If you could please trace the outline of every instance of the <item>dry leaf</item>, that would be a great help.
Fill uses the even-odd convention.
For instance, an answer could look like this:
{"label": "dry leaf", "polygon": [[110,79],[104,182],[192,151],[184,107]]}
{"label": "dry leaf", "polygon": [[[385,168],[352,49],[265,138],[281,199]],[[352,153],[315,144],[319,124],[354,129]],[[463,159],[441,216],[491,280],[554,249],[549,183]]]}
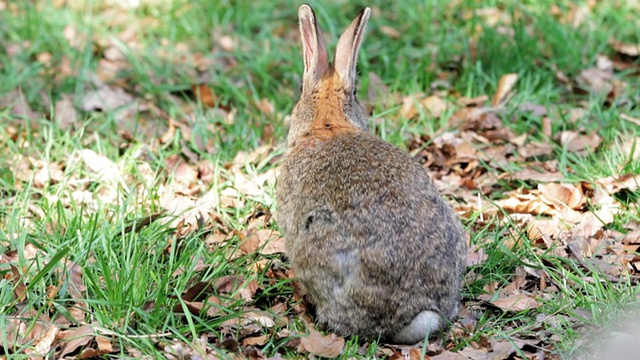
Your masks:
{"label": "dry leaf", "polygon": [[386,35],[394,39],[399,39],[401,36],[401,32],[396,29],[392,27],[383,25],[383,26],[380,27],[380,30]]}
{"label": "dry leaf", "polygon": [[563,131],[560,135],[560,141],[561,145],[566,146],[568,151],[573,152],[577,152],[582,150],[586,150],[595,151],[599,146],[602,142],[602,138],[598,135],[594,133],[589,135],[585,134],[581,134],[577,132],[573,131]]}
{"label": "dry leaf", "polygon": [[96,336],[96,341],[98,346],[98,350],[103,354],[111,353],[114,351],[113,346],[110,339],[104,336]]}
{"label": "dry leaf", "polygon": [[533,298],[528,295],[522,294],[513,294],[505,297],[499,298],[495,300],[490,300],[489,302],[494,305],[505,311],[512,311],[517,312],[537,308],[541,305],[537,300]]}
{"label": "dry leaf", "polygon": [[461,354],[452,352],[447,350],[445,350],[445,351],[437,355],[431,356],[430,359],[433,360],[468,360],[469,358]]}
{"label": "dry leaf", "polygon": [[44,335],[37,339],[34,339],[35,351],[34,353],[30,354],[31,356],[38,355],[46,355],[50,352],[53,342],[55,341],[59,331],[58,327],[50,326],[48,330]]}
{"label": "dry leaf", "polygon": [[531,181],[542,182],[552,182],[562,180],[566,177],[560,173],[556,172],[550,172],[540,169],[540,170],[530,167],[528,167],[511,174],[510,173],[509,178],[515,180]]}
{"label": "dry leaf", "polygon": [[38,119],[42,115],[37,112],[32,111],[25,95],[21,89],[17,88],[10,91],[6,93],[0,97],[0,109],[7,108],[9,109],[9,113],[32,120]]}
{"label": "dry leaf", "polygon": [[402,106],[399,113],[400,117],[406,119],[412,119],[418,116],[417,104],[419,104],[424,95],[423,93],[417,93],[419,94],[414,94],[407,96],[402,99]]}
{"label": "dry leaf", "polygon": [[192,92],[201,103],[206,106],[211,107],[215,107],[219,102],[212,90],[208,85],[204,84],[198,84],[196,85],[192,85]]}
{"label": "dry leaf", "polygon": [[610,194],[614,194],[618,192],[623,189],[627,189],[630,191],[636,191],[640,186],[640,174],[637,175],[633,174],[626,174],[618,176],[612,176],[595,180],[596,184],[602,187]]}
{"label": "dry leaf", "polygon": [[636,57],[640,56],[640,44],[625,43],[618,41],[613,38],[609,39],[609,43],[613,49],[619,53],[632,57]]}
{"label": "dry leaf", "polygon": [[511,74],[506,74],[501,77],[499,81],[498,86],[494,95],[492,99],[491,106],[495,108],[499,106],[506,98],[515,84],[518,79],[518,75],[514,73],[509,73]]}
{"label": "dry leaf", "polygon": [[313,325],[308,325],[309,334],[307,336],[301,337],[300,342],[299,352],[303,352],[305,351],[317,356],[332,358],[338,357],[342,352],[344,348],[345,342],[344,338],[332,333],[325,336],[313,328]]}
{"label": "dry leaf", "polygon": [[98,111],[101,112],[106,112],[122,108],[128,105],[132,105],[135,99],[121,88],[105,86],[102,86],[96,90],[90,91],[85,94],[81,101],[81,107],[83,111],[90,112]]}
{"label": "dry leaf", "polygon": [[265,344],[269,338],[265,335],[259,335],[261,336],[250,337],[243,339],[242,342],[243,347],[251,346],[255,346],[256,345],[261,346]]}
{"label": "dry leaf", "polygon": [[86,346],[93,340],[94,336],[94,330],[91,324],[86,324],[82,326],[64,332],[64,335],[61,340],[66,342],[59,355],[59,358],[62,358],[67,355],[70,354],[80,347]]}
{"label": "dry leaf", "polygon": [[61,130],[65,130],[71,128],[77,124],[77,113],[73,104],[71,95],[67,94],[62,94],[60,99],[56,101],[54,109],[55,111],[55,120]]}
{"label": "dry leaf", "polygon": [[560,210],[564,205],[571,209],[578,210],[586,203],[586,198],[580,187],[577,187],[571,184],[563,183],[547,183],[543,184],[539,184],[538,189],[540,192],[541,199],[547,203],[553,205]]}
{"label": "dry leaf", "polygon": [[447,107],[447,103],[442,99],[437,96],[433,95],[426,98],[422,101],[422,106],[434,117],[441,117],[442,113],[446,111]]}
{"label": "dry leaf", "polygon": [[263,114],[267,115],[271,115],[275,113],[275,106],[271,100],[264,98],[262,98],[255,104],[259,111],[260,110]]}

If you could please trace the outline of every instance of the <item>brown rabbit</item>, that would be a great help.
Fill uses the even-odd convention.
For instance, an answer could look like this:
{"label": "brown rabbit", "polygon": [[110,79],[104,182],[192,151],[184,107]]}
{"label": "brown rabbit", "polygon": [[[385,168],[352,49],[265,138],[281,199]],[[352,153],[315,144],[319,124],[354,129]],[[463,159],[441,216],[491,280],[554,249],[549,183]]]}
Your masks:
{"label": "brown rabbit", "polygon": [[301,98],[292,112],[288,137],[288,153],[279,175],[277,187],[278,221],[286,240],[288,255],[297,276],[308,291],[317,309],[318,320],[341,335],[357,335],[365,339],[382,339],[398,343],[416,343],[444,326],[447,319],[454,319],[458,312],[462,274],[465,270],[466,254],[465,234],[454,212],[439,195],[424,169],[405,152],[368,133],[366,114],[356,100],[356,66],[358,53],[371,12],[370,8],[365,8],[344,32],[338,42],[333,66],[329,61],[324,39],[311,6],[302,5],[298,11],[303,49],[304,67]]}

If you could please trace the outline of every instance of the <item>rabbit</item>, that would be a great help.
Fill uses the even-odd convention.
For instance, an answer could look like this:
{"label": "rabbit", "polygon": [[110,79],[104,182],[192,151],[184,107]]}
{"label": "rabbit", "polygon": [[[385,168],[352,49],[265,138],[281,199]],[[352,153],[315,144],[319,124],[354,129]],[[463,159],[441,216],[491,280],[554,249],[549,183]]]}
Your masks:
{"label": "rabbit", "polygon": [[457,316],[460,299],[461,282],[466,265],[466,234],[452,209],[440,196],[423,167],[405,152],[369,132],[365,112],[356,99],[356,63],[371,9],[365,8],[339,38],[333,65],[329,60],[324,38],[312,8],[305,4],[298,9],[304,66],[301,95],[289,119],[286,156],[277,178],[276,192],[278,225],[285,239],[286,252],[296,276],[308,293],[310,302],[315,305],[317,321],[340,335],[405,344],[416,343],[445,328],[447,322]]}

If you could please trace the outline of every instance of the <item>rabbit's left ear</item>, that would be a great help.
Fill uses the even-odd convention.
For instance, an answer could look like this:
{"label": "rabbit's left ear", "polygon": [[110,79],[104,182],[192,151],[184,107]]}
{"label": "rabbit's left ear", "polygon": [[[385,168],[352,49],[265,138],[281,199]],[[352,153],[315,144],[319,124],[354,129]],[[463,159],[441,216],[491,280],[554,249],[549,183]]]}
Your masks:
{"label": "rabbit's left ear", "polygon": [[339,74],[347,89],[351,90],[355,88],[356,78],[356,68],[359,50],[363,40],[366,26],[370,17],[371,9],[366,6],[360,13],[351,23],[341,36],[337,44],[334,69]]}
{"label": "rabbit's left ear", "polygon": [[305,4],[300,7],[298,12],[299,16],[299,22],[302,45],[303,45],[304,70],[303,75],[303,87],[311,87],[318,82],[329,68],[329,64],[326,46],[322,32],[317,22],[313,9],[309,5]]}

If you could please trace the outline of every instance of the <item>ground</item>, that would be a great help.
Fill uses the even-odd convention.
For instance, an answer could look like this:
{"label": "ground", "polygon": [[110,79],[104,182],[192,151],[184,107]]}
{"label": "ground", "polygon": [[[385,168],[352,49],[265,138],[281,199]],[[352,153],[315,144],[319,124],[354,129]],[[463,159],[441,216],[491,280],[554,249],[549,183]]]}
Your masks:
{"label": "ground", "polygon": [[60,0],[20,2],[0,1],[0,345],[0,358],[251,358],[526,359],[594,358],[599,350],[626,352],[638,330],[629,327],[636,316],[640,237],[640,91],[640,5],[637,0],[588,1],[494,1],[312,2],[331,50],[344,27],[366,5],[373,9],[359,63],[359,99],[370,115],[371,131],[417,158],[460,217],[470,238],[461,316],[440,336],[412,347],[344,338],[314,326],[312,314],[290,269],[276,221],[275,178],[284,156],[287,118],[299,94],[302,60],[297,24],[297,2],[115,0],[107,1]]}

